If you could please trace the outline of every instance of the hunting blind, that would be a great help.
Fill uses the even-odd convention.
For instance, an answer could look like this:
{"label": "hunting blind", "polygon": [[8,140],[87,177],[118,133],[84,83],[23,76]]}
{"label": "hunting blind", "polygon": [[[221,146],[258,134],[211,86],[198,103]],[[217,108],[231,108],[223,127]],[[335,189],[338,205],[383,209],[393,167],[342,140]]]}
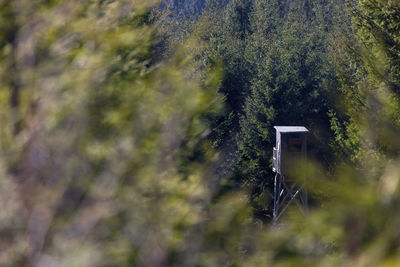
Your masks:
{"label": "hunting blind", "polygon": [[276,147],[273,148],[273,171],[276,173],[274,183],[274,200],[273,221],[275,225],[280,217],[293,202],[296,204],[305,215],[308,211],[308,206],[307,193],[304,188],[304,184],[299,186],[296,183],[289,179],[289,176],[295,172],[294,162],[298,160],[305,159],[307,155],[307,135],[309,132],[304,126],[275,126],[276,134]]}

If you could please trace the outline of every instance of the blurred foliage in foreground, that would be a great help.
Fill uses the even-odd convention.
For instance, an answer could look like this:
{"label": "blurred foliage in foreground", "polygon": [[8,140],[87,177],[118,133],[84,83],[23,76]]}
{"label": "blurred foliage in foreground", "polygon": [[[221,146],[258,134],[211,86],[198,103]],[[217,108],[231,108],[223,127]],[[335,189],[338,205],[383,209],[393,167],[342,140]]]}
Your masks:
{"label": "blurred foliage in foreground", "polygon": [[164,265],[182,250],[195,249],[199,244],[191,243],[191,236],[197,234],[194,230],[204,218],[210,195],[204,167],[186,159],[193,156],[184,151],[207,151],[207,143],[200,142],[207,129],[201,118],[208,113],[216,112],[219,107],[216,94],[219,78],[218,72],[196,72],[196,67],[191,59],[199,48],[189,44],[168,62],[154,64],[151,47],[154,43],[154,30],[149,24],[149,1],[4,1],[0,3],[1,27],[1,151],[1,234],[0,265],[74,266],[125,265],[139,264],[151,266]]}
{"label": "blurred foliage in foreground", "polygon": [[352,72],[342,72],[343,114],[332,114],[337,140],[345,148],[352,145],[349,164],[339,166],[331,176],[321,172],[315,164],[305,163],[299,167],[300,179],[306,179],[310,192],[321,199],[321,204],[306,219],[298,217],[293,209],[285,219],[285,226],[270,228],[253,220],[245,194],[231,192],[215,198],[218,189],[214,174],[218,155],[213,152],[206,138],[208,133],[207,118],[220,110],[221,102],[217,90],[221,79],[219,71],[198,66],[193,58],[203,49],[195,38],[189,40],[167,61],[158,62],[152,53],[155,39],[150,13],[151,1],[54,1],[0,0],[0,108],[0,169],[1,173],[0,188],[0,266],[307,266],[314,265],[395,266],[400,264],[400,211],[399,107],[400,5],[394,1],[360,0],[359,5],[350,7],[359,36],[349,45],[343,44],[336,63]]}

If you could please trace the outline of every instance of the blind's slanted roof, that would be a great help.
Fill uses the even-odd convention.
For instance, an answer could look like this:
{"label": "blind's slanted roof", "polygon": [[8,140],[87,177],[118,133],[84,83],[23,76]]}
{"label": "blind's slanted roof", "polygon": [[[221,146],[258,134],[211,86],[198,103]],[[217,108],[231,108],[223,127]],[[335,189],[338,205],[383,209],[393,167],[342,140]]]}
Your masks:
{"label": "blind's slanted roof", "polygon": [[276,132],[285,133],[308,133],[309,131],[308,129],[303,126],[274,126],[274,128],[278,131]]}

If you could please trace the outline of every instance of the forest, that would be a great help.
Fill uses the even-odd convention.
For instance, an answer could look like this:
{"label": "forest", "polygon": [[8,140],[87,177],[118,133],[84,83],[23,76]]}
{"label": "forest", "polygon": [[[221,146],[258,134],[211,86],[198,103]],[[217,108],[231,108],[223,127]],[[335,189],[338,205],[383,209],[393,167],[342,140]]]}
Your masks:
{"label": "forest", "polygon": [[[0,202],[0,266],[323,266],[400,266],[400,2],[396,0],[74,0],[0,0]],[[308,196],[307,212],[303,213],[298,201],[289,206],[277,223],[274,219],[274,200],[277,196],[273,158],[276,136],[274,126],[305,126],[308,130],[307,159],[296,160],[287,181],[294,185],[304,184],[303,190]]]}

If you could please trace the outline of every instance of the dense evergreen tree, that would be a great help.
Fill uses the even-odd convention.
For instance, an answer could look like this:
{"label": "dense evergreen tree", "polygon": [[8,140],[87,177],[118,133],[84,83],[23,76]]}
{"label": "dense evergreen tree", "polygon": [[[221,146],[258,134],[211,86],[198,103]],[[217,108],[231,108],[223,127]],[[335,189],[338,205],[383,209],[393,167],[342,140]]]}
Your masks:
{"label": "dense evergreen tree", "polygon": [[[333,114],[332,125],[336,132],[335,142],[341,156],[347,158],[352,162],[365,167],[372,161],[376,161],[380,157],[397,155],[399,146],[394,136],[400,126],[398,119],[398,100],[400,96],[400,75],[399,64],[400,60],[399,31],[399,4],[388,1],[360,1],[359,5],[351,6],[353,17],[353,22],[358,35],[354,38],[348,38],[344,45],[338,46],[335,59],[339,70],[338,74],[341,81],[342,108],[338,114]],[[391,128],[381,124],[383,118],[391,122]],[[367,128],[370,124],[376,125],[374,130]]]}
{"label": "dense evergreen tree", "polygon": [[[344,6],[343,2],[330,3],[326,1],[280,1],[264,0],[248,1],[232,1],[226,6],[221,5],[204,13],[196,26],[199,30],[195,33],[209,42],[208,52],[204,54],[207,63],[211,59],[221,59],[225,69],[225,74],[220,91],[225,97],[225,115],[214,119],[214,129],[211,136],[217,149],[222,151],[220,174],[226,186],[231,187],[244,186],[250,190],[250,198],[257,212],[264,218],[269,214],[270,187],[273,175],[270,164],[274,134],[272,126],[279,124],[288,125],[305,125],[311,129],[315,137],[311,139],[318,148],[319,158],[321,154],[325,165],[333,159],[328,144],[322,141],[331,138],[328,112],[333,106],[329,99],[328,92],[338,86],[333,67],[329,62],[328,47],[330,33],[342,23],[340,6]],[[209,27],[202,27],[203,23]]]}
{"label": "dense evergreen tree", "polygon": [[[240,157],[238,168],[242,171],[243,181],[251,186],[254,203],[260,211],[264,211],[267,216],[270,212],[267,204],[272,197],[270,193],[272,188],[273,176],[270,163],[275,139],[273,125],[305,125],[310,129],[314,136],[311,140],[314,147],[318,147],[318,151],[310,151],[317,154],[325,165],[332,159],[330,155],[330,148],[322,141],[330,138],[328,111],[331,104],[328,98],[328,91],[336,86],[335,73],[328,60],[327,51],[329,28],[320,18],[318,12],[324,11],[333,14],[332,6],[327,5],[321,10],[316,10],[320,3],[316,2],[310,3],[294,2],[288,7],[273,1],[264,2],[258,1],[259,7],[253,18],[255,27],[250,49],[256,70],[251,83],[251,95],[247,98],[244,113],[240,120],[241,128],[237,141],[239,145]],[[285,22],[281,23],[282,19],[278,14],[284,13]]]}

